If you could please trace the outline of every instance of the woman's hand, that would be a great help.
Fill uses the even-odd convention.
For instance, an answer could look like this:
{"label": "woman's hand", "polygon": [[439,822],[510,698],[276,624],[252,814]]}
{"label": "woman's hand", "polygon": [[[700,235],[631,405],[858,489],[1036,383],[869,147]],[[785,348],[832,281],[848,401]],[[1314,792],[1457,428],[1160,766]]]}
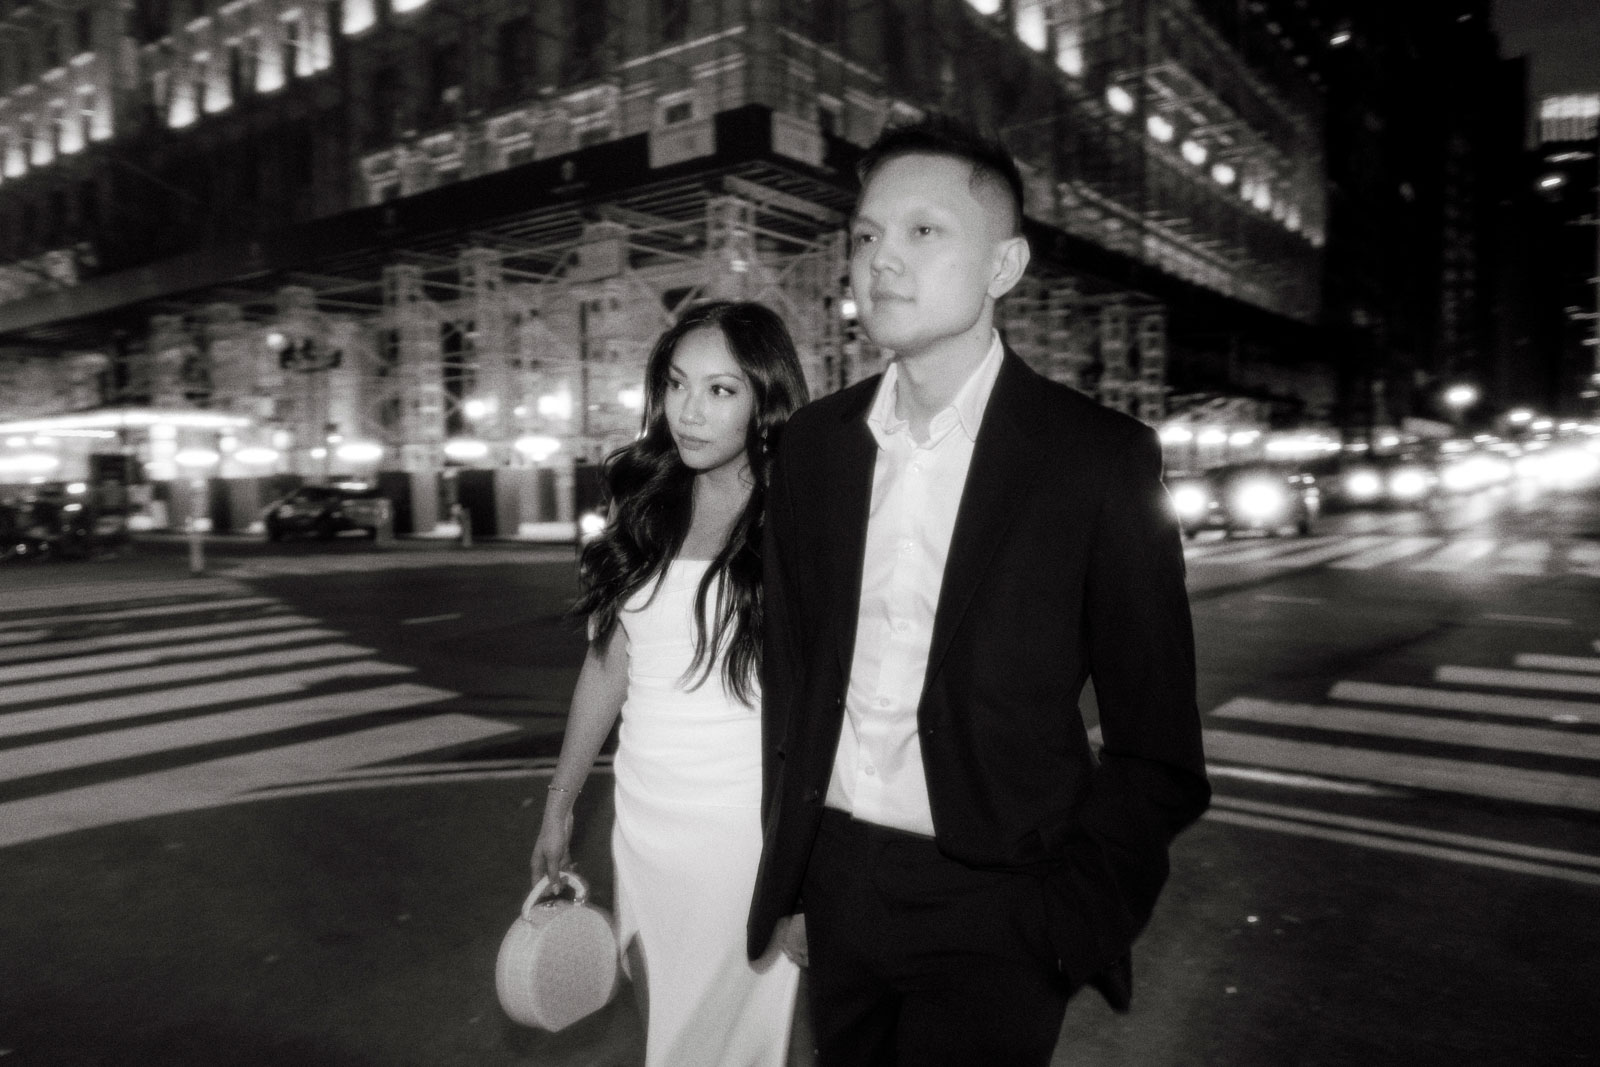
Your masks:
{"label": "woman's hand", "polygon": [[784,918],[776,935],[780,949],[784,954],[800,967],[807,967],[809,962],[805,919],[804,914],[800,913]]}
{"label": "woman's hand", "polygon": [[536,883],[541,878],[547,878],[552,887],[560,888],[560,872],[570,865],[569,847],[573,828],[573,817],[569,805],[558,801],[553,794],[546,804],[540,832],[531,856],[532,879]]}

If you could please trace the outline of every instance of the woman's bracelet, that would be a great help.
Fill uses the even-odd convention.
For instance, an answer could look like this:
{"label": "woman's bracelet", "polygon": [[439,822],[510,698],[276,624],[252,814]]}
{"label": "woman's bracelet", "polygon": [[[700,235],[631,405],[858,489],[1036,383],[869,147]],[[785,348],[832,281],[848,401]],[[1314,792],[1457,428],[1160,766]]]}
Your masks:
{"label": "woman's bracelet", "polygon": [[557,792],[574,796],[581,794],[581,788],[576,790],[569,789],[552,784],[547,786],[547,792]]}

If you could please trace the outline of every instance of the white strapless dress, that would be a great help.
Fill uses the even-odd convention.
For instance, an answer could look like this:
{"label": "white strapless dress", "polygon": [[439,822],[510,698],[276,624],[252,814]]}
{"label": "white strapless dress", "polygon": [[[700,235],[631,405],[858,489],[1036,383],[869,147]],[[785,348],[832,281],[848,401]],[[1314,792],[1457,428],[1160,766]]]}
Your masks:
{"label": "white strapless dress", "polygon": [[635,593],[619,616],[629,643],[629,676],[614,764],[616,817],[612,843],[616,872],[616,908],[622,945],[638,938],[648,994],[646,1067],[783,1067],[799,979],[799,969],[775,948],[754,965],[746,957],[746,923],[760,851],[761,729],[759,712],[725,692],[718,666],[698,688],[687,688],[683,677],[693,658],[695,593],[709,563],[680,559],[670,564],[658,585]]}

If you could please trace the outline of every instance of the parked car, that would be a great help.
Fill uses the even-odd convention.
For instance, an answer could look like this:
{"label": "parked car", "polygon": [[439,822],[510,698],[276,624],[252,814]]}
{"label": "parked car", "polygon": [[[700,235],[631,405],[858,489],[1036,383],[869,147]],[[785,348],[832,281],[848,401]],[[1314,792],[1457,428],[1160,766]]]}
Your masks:
{"label": "parked car", "polygon": [[0,559],[88,558],[95,548],[98,518],[92,503],[80,492],[68,492],[63,486],[51,485],[31,489],[24,495],[0,502]]}
{"label": "parked car", "polygon": [[263,512],[263,523],[268,541],[277,542],[292,534],[308,534],[323,539],[330,539],[345,531],[359,530],[376,540],[380,530],[392,522],[392,506],[390,501],[371,488],[335,485],[331,486],[302,486],[269,505]]}
{"label": "parked car", "polygon": [[1321,504],[1316,476],[1299,469],[1265,462],[1225,466],[1193,474],[1176,475],[1168,479],[1169,493],[1185,537],[1192,537],[1202,530],[1219,530],[1226,536],[1241,532],[1280,533],[1288,530],[1303,536],[1310,534]]}

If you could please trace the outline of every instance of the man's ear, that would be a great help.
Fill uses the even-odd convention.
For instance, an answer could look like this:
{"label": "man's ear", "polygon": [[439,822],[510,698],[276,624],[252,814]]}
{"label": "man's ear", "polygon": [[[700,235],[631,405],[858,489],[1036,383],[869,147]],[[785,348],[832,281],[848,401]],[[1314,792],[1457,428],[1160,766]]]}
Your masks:
{"label": "man's ear", "polygon": [[987,289],[989,297],[996,300],[1008,293],[1018,282],[1026,270],[1031,258],[1031,249],[1026,237],[1019,235],[1002,240],[997,246],[994,271]]}

